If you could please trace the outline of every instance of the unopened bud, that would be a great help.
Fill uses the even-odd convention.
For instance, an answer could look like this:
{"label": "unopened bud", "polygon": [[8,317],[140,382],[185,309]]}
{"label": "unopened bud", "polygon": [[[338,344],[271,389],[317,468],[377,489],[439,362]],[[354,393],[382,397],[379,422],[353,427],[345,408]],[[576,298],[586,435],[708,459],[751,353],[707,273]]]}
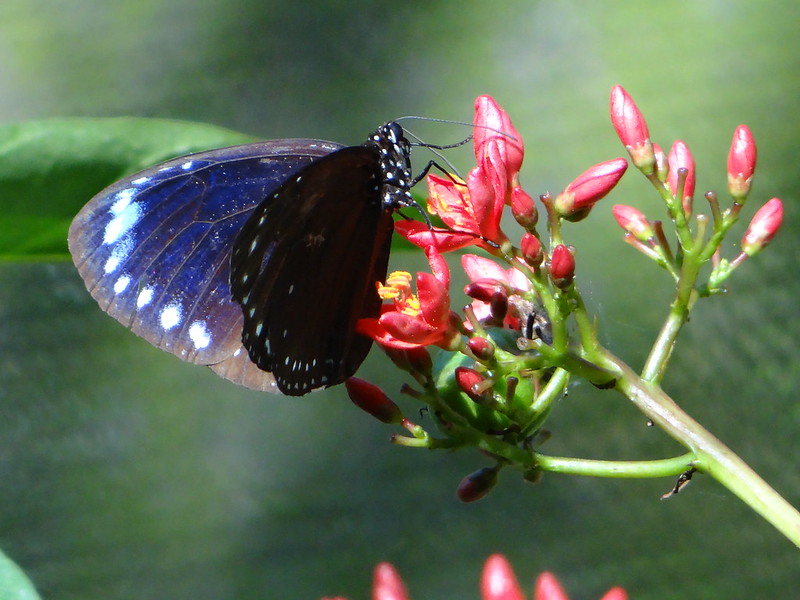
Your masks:
{"label": "unopened bud", "polygon": [[540,241],[535,235],[526,232],[522,237],[520,247],[523,258],[527,264],[535,269],[541,265],[544,255],[542,246]]}
{"label": "unopened bud", "polygon": [[464,478],[459,484],[457,490],[457,497],[463,502],[471,502],[481,499],[487,495],[496,484],[498,471],[497,467],[486,467],[474,472]]}
{"label": "unopened bud", "polygon": [[653,173],[655,162],[655,156],[646,121],[631,97],[622,87],[617,85],[612,88],[610,103],[610,110],[612,123],[621,141],[630,155],[635,166],[647,175]]}
{"label": "unopened bud", "polygon": [[562,289],[566,289],[572,282],[574,278],[575,266],[575,260],[573,255],[569,248],[561,244],[555,247],[550,260],[549,269],[551,279],[556,287]]}
{"label": "unopened bud", "polygon": [[465,367],[457,367],[455,370],[455,378],[458,385],[464,393],[465,393],[475,402],[479,404],[485,404],[491,392],[486,387],[486,379],[476,370]]}
{"label": "unopened bud", "polygon": [[399,407],[377,386],[359,378],[351,377],[345,380],[345,386],[350,397],[354,404],[383,423],[392,424],[402,423],[403,415]]}
{"label": "unopened bud", "polygon": [[[667,183],[672,193],[683,205],[684,211],[687,216],[691,215],[692,211],[692,202],[695,186],[696,175],[694,159],[687,145],[682,140],[677,140],[672,146],[668,157],[669,169],[669,173],[667,179]],[[677,189],[683,176],[683,186],[682,190]],[[685,176],[679,171],[686,168]],[[682,197],[677,198],[680,192]]]}
{"label": "unopened bud", "polygon": [[524,191],[521,187],[516,186],[512,189],[510,202],[512,214],[517,222],[526,229],[530,230],[538,223],[538,212],[531,196]]}
{"label": "unopened bud", "polygon": [[592,166],[567,186],[565,190],[556,197],[554,204],[557,213],[568,220],[577,221],[585,217],[593,205],[609,193],[617,184],[627,168],[627,161],[621,157]]}
{"label": "unopened bud", "polygon": [[759,252],[773,239],[781,225],[783,217],[783,206],[781,201],[777,198],[773,198],[760,208],[753,217],[741,241],[741,245],[743,252],[749,256],[753,256]]}
{"label": "unopened bud", "polygon": [[632,207],[625,205],[616,205],[612,207],[612,212],[619,225],[626,231],[630,233],[640,241],[645,242],[656,235],[650,223],[643,213]]}
{"label": "unopened bud", "polygon": [[494,356],[495,350],[495,346],[484,337],[477,336],[469,339],[467,345],[476,358],[482,361],[490,360]]}
{"label": "unopened bud", "polygon": [[729,193],[742,204],[750,191],[757,157],[756,146],[752,134],[746,125],[740,125],[735,131],[728,157],[727,168]]}

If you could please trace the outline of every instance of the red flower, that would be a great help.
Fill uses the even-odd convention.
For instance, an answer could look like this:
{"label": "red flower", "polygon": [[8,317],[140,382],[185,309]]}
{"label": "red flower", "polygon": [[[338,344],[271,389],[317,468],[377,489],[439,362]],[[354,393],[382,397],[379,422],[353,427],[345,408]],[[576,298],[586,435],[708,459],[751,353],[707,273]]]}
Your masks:
{"label": "red flower", "polygon": [[502,245],[507,239],[500,229],[500,222],[505,204],[515,198],[519,209],[529,221],[536,218],[533,205],[525,206],[524,192],[518,189],[518,175],[524,151],[521,138],[503,109],[489,96],[481,96],[476,101],[474,144],[478,165],[468,173],[466,181],[429,175],[427,179],[429,188],[428,211],[440,217],[450,231],[434,231],[427,224],[416,221],[398,221],[396,231],[414,244],[421,247],[436,246],[442,253],[472,245],[489,246],[485,240]]}
{"label": "red flower", "polygon": [[655,162],[655,157],[646,121],[631,97],[621,86],[617,85],[612,88],[610,103],[611,121],[618,135],[632,158],[634,165],[646,174],[652,173]]}
{"label": "red flower", "polygon": [[555,209],[563,217],[571,221],[577,221],[585,217],[593,205],[613,189],[627,169],[627,161],[621,157],[592,166],[567,186],[565,190],[558,195],[554,202]]}
{"label": "red flower", "polygon": [[449,348],[460,335],[452,325],[449,303],[449,269],[439,253],[434,247],[427,247],[426,251],[433,273],[417,273],[417,296],[411,292],[411,274],[404,272],[393,272],[387,279],[386,285],[379,287],[378,291],[382,298],[394,302],[383,306],[381,316],[376,319],[360,319],[356,327],[359,332],[372,338],[380,344],[394,348],[414,348],[431,345],[435,345],[445,348]]}
{"label": "red flower", "polygon": [[727,166],[729,191],[734,198],[745,198],[749,192],[756,164],[757,154],[756,146],[751,132],[746,125],[740,125],[735,131],[729,153]]}
{"label": "red flower", "polygon": [[503,209],[503,198],[496,196],[484,173],[480,167],[476,167],[469,173],[467,183],[457,182],[430,174],[427,179],[429,188],[428,211],[440,217],[451,231],[432,230],[426,223],[415,221],[398,221],[395,225],[396,231],[415,245],[422,247],[436,246],[442,253],[472,245],[486,246],[484,239],[500,243],[506,240],[499,227]]}

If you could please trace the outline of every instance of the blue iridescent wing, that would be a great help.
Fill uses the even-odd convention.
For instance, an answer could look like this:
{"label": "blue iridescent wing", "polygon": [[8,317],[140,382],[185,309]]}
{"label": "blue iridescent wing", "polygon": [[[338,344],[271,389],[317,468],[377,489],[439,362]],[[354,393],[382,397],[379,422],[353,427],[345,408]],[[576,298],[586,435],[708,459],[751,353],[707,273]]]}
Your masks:
{"label": "blue iridescent wing", "polygon": [[253,210],[273,193],[285,180],[316,159],[343,147],[338,144],[317,140],[288,140],[262,142],[210,151],[175,159],[121,180],[94,197],[73,220],[69,232],[69,249],[88,290],[104,311],[155,346],[175,355],[185,361],[209,366],[220,375],[249,388],[277,392],[273,376],[255,367],[242,346],[242,308],[230,298],[230,259],[234,240]]}

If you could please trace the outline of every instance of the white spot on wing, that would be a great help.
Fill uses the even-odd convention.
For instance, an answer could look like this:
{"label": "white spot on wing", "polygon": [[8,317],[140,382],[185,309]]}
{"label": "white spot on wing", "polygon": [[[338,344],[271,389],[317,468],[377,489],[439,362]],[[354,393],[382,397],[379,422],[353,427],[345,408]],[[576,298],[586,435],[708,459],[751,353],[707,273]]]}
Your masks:
{"label": "white spot on wing", "polygon": [[202,349],[208,347],[211,341],[211,335],[207,328],[206,323],[202,321],[195,321],[189,328],[189,335],[196,349]]}
{"label": "white spot on wing", "polygon": [[181,169],[186,170],[187,170],[191,169],[193,165],[193,161],[189,160],[181,164]]}
{"label": "white spot on wing", "polygon": [[170,304],[162,309],[160,316],[160,323],[163,329],[168,330],[180,324],[182,317],[182,307],[178,304]]}
{"label": "white spot on wing", "polygon": [[136,307],[140,309],[147,305],[151,302],[154,294],[154,291],[152,287],[147,286],[147,287],[142,288],[137,298]]}
{"label": "white spot on wing", "polygon": [[104,270],[107,275],[115,271],[119,266],[121,262],[127,258],[132,248],[132,242],[129,238],[122,241],[114,247],[104,266]]}
{"label": "white spot on wing", "polygon": [[143,176],[131,181],[132,184],[137,186],[142,185],[146,183],[151,179],[147,176]]}
{"label": "white spot on wing", "polygon": [[117,216],[129,205],[132,199],[134,192],[133,188],[126,188],[116,194],[116,199],[109,209],[112,215]]}
{"label": "white spot on wing", "polygon": [[131,281],[129,276],[125,275],[119,277],[114,284],[113,289],[115,294],[119,294],[123,292],[127,288]]}
{"label": "white spot on wing", "polygon": [[125,190],[117,195],[121,197],[111,206],[110,213],[115,216],[108,223],[105,228],[103,242],[105,244],[110,244],[116,242],[132,228],[142,216],[142,209],[139,204],[130,202],[129,194],[124,194],[132,190]]}

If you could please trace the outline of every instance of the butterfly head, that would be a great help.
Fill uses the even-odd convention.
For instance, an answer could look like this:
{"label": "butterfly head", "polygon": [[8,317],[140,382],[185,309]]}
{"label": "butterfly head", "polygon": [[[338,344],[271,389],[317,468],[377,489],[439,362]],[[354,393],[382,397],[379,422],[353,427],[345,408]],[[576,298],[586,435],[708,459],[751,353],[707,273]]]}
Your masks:
{"label": "butterfly head", "polygon": [[415,206],[410,190],[414,182],[411,170],[410,153],[411,144],[405,136],[402,127],[396,122],[391,121],[378,128],[365,144],[373,146],[378,150],[380,157],[380,168],[383,175],[381,193],[381,199],[384,207],[393,210],[408,206]]}

